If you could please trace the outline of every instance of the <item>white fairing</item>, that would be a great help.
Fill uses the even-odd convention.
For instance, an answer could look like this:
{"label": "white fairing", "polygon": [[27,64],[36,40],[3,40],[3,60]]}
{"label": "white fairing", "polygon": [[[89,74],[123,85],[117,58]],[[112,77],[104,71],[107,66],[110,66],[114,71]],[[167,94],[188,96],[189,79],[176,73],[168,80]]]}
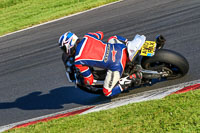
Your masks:
{"label": "white fairing", "polygon": [[127,47],[130,61],[132,61],[135,56],[136,55],[138,50],[140,50],[144,43],[145,43],[146,37],[143,35],[139,35],[137,34],[132,41],[128,41],[128,43]]}

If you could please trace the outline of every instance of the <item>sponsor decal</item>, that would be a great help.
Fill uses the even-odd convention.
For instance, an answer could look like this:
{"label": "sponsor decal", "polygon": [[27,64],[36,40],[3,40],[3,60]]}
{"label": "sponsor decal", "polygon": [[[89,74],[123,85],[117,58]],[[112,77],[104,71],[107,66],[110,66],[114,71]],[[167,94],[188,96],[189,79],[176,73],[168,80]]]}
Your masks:
{"label": "sponsor decal", "polygon": [[110,45],[108,43],[107,45],[106,54],[104,60],[105,64],[108,60],[108,58],[110,49]]}

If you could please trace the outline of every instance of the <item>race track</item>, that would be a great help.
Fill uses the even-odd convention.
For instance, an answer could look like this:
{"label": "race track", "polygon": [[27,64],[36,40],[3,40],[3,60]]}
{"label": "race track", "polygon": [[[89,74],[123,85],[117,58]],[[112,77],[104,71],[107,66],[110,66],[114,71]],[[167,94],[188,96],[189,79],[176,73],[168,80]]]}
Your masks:
{"label": "race track", "polygon": [[69,30],[78,34],[78,36],[82,36],[89,31],[94,32],[100,30],[105,33],[104,40],[105,41],[111,36],[116,34],[132,39],[135,34],[142,34],[146,35],[148,40],[154,40],[156,35],[161,34],[165,36],[167,40],[165,48],[174,50],[184,55],[189,62],[190,66],[189,73],[184,77],[180,79],[172,81],[167,81],[156,84],[150,87],[141,88],[133,90],[129,93],[136,93],[152,89],[156,89],[162,87],[195,80],[200,79],[200,38],[200,0],[167,0],[163,1],[155,0],[127,0],[108,6],[100,8],[78,15],[74,16],[34,28],[6,36],[0,38],[0,126],[41,116],[86,105],[93,105],[107,100],[105,97],[84,92],[74,87],[74,85],[67,82],[64,71],[64,67],[61,60],[61,52],[57,45],[57,42],[61,34]]}

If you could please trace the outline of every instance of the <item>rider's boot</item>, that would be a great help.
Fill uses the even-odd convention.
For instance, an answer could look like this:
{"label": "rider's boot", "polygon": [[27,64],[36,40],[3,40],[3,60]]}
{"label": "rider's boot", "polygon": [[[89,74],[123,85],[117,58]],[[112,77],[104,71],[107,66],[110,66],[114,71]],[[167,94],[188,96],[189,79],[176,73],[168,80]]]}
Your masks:
{"label": "rider's boot", "polygon": [[141,84],[142,74],[141,72],[137,72],[129,76],[132,81],[132,84],[133,82],[135,86],[137,86]]}
{"label": "rider's boot", "polygon": [[121,78],[119,82],[124,91],[128,89],[132,84],[132,83],[136,86],[140,85],[142,77],[142,73],[141,72],[137,72],[129,76],[122,78]]}

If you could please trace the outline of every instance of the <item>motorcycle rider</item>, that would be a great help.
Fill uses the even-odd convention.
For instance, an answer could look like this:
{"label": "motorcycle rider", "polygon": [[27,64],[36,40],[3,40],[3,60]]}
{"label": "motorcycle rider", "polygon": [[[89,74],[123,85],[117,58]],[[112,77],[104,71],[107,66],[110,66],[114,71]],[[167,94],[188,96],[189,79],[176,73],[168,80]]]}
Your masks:
{"label": "motorcycle rider", "polygon": [[107,74],[105,78],[103,88],[103,92],[105,96],[110,97],[116,95],[120,93],[128,88],[130,84],[135,83],[139,81],[140,82],[142,78],[142,73],[138,72],[130,75],[124,78],[121,78],[123,72],[128,61],[133,61],[139,55],[139,51],[147,38],[143,35],[136,35],[132,41],[128,41],[126,38],[116,35],[109,38],[107,43],[102,41],[104,35],[102,31],[97,31],[99,32],[85,34],[81,41],[75,34],[71,32],[67,32],[60,37],[59,42],[59,46],[65,53],[62,58],[68,73],[71,74],[70,66],[74,65],[80,73],[78,79],[80,84],[88,85],[92,85],[94,81],[94,77],[89,67],[98,67],[102,68],[107,69]]}

